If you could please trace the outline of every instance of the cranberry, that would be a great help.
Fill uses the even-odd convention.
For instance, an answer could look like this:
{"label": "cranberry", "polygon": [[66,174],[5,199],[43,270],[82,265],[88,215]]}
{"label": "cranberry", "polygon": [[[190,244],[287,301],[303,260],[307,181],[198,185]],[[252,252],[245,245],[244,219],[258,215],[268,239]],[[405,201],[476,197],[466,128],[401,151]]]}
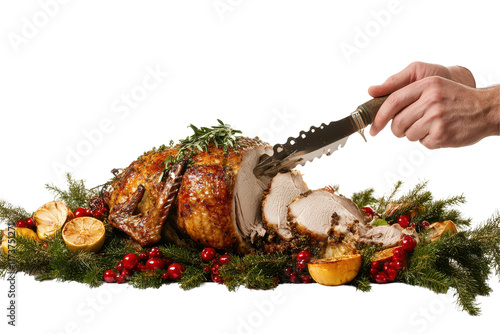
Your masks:
{"label": "cranberry", "polygon": [[208,247],[206,248],[204,248],[201,253],[201,257],[204,262],[209,262],[216,258],[216,252],[214,248]]}
{"label": "cranberry", "polygon": [[163,269],[164,267],[164,263],[162,259],[157,257],[151,257],[153,258],[149,258],[146,263],[146,270],[152,270]]}
{"label": "cranberry", "polygon": [[136,254],[130,253],[126,255],[125,255],[123,259],[123,264],[126,269],[132,269],[137,265],[139,261],[139,257]]}
{"label": "cranberry", "polygon": [[394,260],[395,265],[395,269],[399,269],[398,270],[403,268],[404,266],[404,262],[399,260],[395,261]]}
{"label": "cranberry", "polygon": [[93,210],[95,211],[91,211],[91,215],[95,218],[99,220],[102,220],[103,216],[103,213],[99,210]]}
{"label": "cranberry", "polygon": [[398,273],[396,269],[392,268],[389,268],[386,272],[387,275],[390,282],[393,282],[396,278]]}
{"label": "cranberry", "polygon": [[26,228],[27,226],[27,225],[26,221],[22,220],[20,220],[16,222],[16,227],[21,228]]}
{"label": "cranberry", "polygon": [[405,258],[406,260],[407,255],[406,251],[401,247],[397,247],[393,249],[393,260],[396,261],[403,261]]}
{"label": "cranberry", "polygon": [[229,254],[222,254],[224,255],[220,256],[219,261],[218,261],[220,265],[224,265],[230,262],[231,260],[231,258]]}
{"label": "cranberry", "polygon": [[388,272],[386,271],[390,268],[392,268],[390,264],[390,262],[385,262],[383,266],[383,271],[386,272]]}
{"label": "cranberry", "polygon": [[303,283],[310,283],[312,282],[312,278],[308,275],[302,274],[301,276],[300,274],[300,279],[302,282]]}
{"label": "cranberry", "polygon": [[116,266],[116,270],[119,272],[121,272],[124,268],[123,262],[121,261],[120,260]]}
{"label": "cranberry", "polygon": [[116,279],[115,277],[117,283],[120,284],[125,282],[126,281],[126,277],[125,277],[121,275],[116,275]]}
{"label": "cranberry", "polygon": [[149,257],[147,253],[145,252],[141,252],[139,255],[139,259],[142,260],[147,260]]}
{"label": "cranberry", "polygon": [[168,279],[169,277],[167,272],[164,272],[162,275],[162,279]]}
{"label": "cranberry", "polygon": [[138,272],[142,272],[146,270],[146,265],[142,263],[138,263],[135,268],[136,271]]}
{"label": "cranberry", "polygon": [[409,235],[405,235],[402,239],[401,244],[402,242],[401,248],[407,252],[412,252],[415,248],[417,243],[413,237]]}
{"label": "cranberry", "polygon": [[375,276],[375,280],[377,283],[382,284],[387,283],[389,280],[389,278],[386,273],[382,272],[381,272]]}
{"label": "cranberry", "polygon": [[371,209],[371,206],[364,206],[363,209],[368,215],[373,215],[374,211],[372,207]]}
{"label": "cranberry", "polygon": [[219,275],[213,275],[212,280],[214,282],[221,284],[222,282],[221,276]]}
{"label": "cranberry", "polygon": [[152,258],[154,257],[161,258],[163,255],[162,251],[157,247],[153,247],[148,253],[149,257]]}
{"label": "cranberry", "polygon": [[28,228],[33,229],[35,226],[34,218],[32,217],[30,217],[26,219],[26,224]]}
{"label": "cranberry", "polygon": [[77,208],[74,212],[74,216],[75,218],[82,217],[91,216],[92,214],[92,213],[89,208],[85,208],[79,207],[81,208]]}
{"label": "cranberry", "polygon": [[165,267],[167,267],[171,264],[173,263],[172,259],[168,257],[167,257],[163,259],[163,261],[165,265]]}
{"label": "cranberry", "polygon": [[422,223],[422,227],[424,227],[425,228],[430,226],[430,223],[427,221],[423,221]]}
{"label": "cranberry", "polygon": [[380,271],[383,267],[383,266],[382,262],[378,261],[373,261],[371,264],[371,268],[376,269],[378,271]]}
{"label": "cranberry", "polygon": [[173,263],[168,267],[167,272],[170,279],[174,280],[178,280],[182,278],[182,267],[181,265],[177,263]]}
{"label": "cranberry", "polygon": [[375,277],[379,272],[380,271],[375,268],[371,268],[370,271],[370,275],[371,277]]}
{"label": "cranberry", "polygon": [[307,263],[304,259],[300,259],[299,261],[299,258],[296,262],[296,267],[301,270],[304,270],[306,268],[307,264]]}
{"label": "cranberry", "polygon": [[132,275],[132,271],[127,269],[123,269],[123,270],[120,275],[124,277],[128,277]]}
{"label": "cranberry", "polygon": [[294,272],[291,273],[289,278],[291,283],[298,283],[300,282],[298,277],[296,273]]}
{"label": "cranberry", "polygon": [[284,269],[284,274],[288,277],[290,277],[291,273],[292,275],[293,269],[290,267],[288,267]]}
{"label": "cranberry", "polygon": [[113,270],[106,270],[103,275],[104,281],[108,283],[112,283],[116,281],[116,279],[117,273]]}
{"label": "cranberry", "polygon": [[309,251],[303,250],[298,253],[296,257],[297,261],[302,260],[304,260],[307,264],[311,259],[311,255]]}
{"label": "cranberry", "polygon": [[207,266],[206,265],[203,269],[204,271],[208,273],[211,272],[211,267]]}
{"label": "cranberry", "polygon": [[410,221],[409,217],[405,215],[403,215],[399,217],[397,221],[399,225],[403,228],[407,228]]}
{"label": "cranberry", "polygon": [[273,277],[273,278],[276,284],[280,283],[279,282],[279,278],[276,276]]}
{"label": "cranberry", "polygon": [[219,265],[218,264],[214,264],[214,265],[211,269],[211,274],[214,275],[220,275],[219,269]]}

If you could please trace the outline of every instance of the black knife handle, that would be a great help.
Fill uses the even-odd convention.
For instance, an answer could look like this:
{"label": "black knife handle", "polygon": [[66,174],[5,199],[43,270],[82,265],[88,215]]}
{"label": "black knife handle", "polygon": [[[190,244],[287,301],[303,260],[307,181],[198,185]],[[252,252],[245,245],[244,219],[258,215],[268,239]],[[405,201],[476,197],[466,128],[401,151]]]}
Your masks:
{"label": "black knife handle", "polygon": [[366,126],[372,123],[380,108],[389,95],[385,95],[385,96],[375,98],[364,103],[357,108],[357,110],[362,118],[365,125]]}

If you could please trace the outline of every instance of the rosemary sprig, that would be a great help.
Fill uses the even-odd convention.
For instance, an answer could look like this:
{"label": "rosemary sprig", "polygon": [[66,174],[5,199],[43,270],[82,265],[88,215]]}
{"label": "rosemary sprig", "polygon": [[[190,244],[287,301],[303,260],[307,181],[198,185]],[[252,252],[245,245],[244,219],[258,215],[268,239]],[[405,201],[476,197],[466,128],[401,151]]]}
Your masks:
{"label": "rosemary sprig", "polygon": [[222,146],[224,155],[228,153],[229,148],[234,147],[241,146],[240,139],[242,137],[236,134],[241,134],[241,130],[235,130],[228,124],[223,123],[220,119],[217,119],[218,125],[210,127],[201,127],[199,128],[191,124],[187,127],[193,130],[194,134],[180,141],[178,147],[178,153],[174,156],[168,156],[164,161],[165,166],[161,178],[163,179],[173,165],[183,160],[188,158],[192,155],[202,151],[207,151],[211,142],[218,148]]}

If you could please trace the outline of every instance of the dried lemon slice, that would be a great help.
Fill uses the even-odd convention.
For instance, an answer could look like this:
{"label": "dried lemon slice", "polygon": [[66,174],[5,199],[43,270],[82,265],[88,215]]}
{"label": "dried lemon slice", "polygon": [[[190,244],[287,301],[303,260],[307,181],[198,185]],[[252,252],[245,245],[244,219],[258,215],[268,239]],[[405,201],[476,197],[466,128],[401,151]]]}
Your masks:
{"label": "dried lemon slice", "polygon": [[69,251],[75,252],[79,251],[92,252],[98,252],[104,243],[105,237],[105,230],[104,225],[100,220],[90,217],[79,217],[68,222],[63,226],[62,235],[63,239]]}
{"label": "dried lemon slice", "polygon": [[341,285],[349,282],[355,278],[359,271],[362,263],[362,259],[360,254],[353,255],[347,255],[324,259],[314,260],[308,263],[308,267],[311,277],[320,284],[331,286]]}
{"label": "dried lemon slice", "polygon": [[448,220],[448,221],[441,222],[437,222],[432,224],[427,228],[428,232],[428,236],[430,237],[432,242],[436,240],[444,234],[445,232],[450,231],[456,234],[457,230],[457,229],[455,225],[452,221]]}
{"label": "dried lemon slice", "polygon": [[62,227],[64,223],[74,218],[72,211],[63,203],[59,201],[54,201],[45,204],[36,211],[33,217],[34,217],[37,228],[37,232],[38,236],[41,240],[45,240],[49,237],[53,236],[57,230],[58,230]]}
{"label": "dried lemon slice", "polygon": [[[16,228],[11,230],[7,229],[3,230],[2,233],[2,247],[3,251],[7,254],[9,250],[9,234],[12,233],[17,236],[22,235],[30,238],[37,241],[41,241],[40,240],[37,235],[34,231],[28,228]],[[15,240],[14,238],[14,243],[11,242],[11,248],[16,246],[15,245]]]}

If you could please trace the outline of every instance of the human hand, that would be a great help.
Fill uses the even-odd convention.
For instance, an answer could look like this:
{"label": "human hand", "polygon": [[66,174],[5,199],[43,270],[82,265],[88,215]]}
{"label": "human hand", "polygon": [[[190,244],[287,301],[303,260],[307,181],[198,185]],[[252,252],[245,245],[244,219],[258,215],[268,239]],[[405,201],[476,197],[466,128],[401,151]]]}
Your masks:
{"label": "human hand", "polygon": [[475,83],[471,73],[465,68],[456,66],[448,68],[443,66],[423,63],[413,63],[402,71],[392,76],[382,85],[370,87],[369,92],[372,96],[391,94],[381,107],[370,129],[370,135],[377,135],[392,118],[392,131],[398,137],[406,137],[411,141],[419,141],[425,146],[431,149],[443,147],[456,147],[474,144],[483,138],[496,132],[498,112],[489,107],[487,103],[491,100],[490,91],[474,89]]}

